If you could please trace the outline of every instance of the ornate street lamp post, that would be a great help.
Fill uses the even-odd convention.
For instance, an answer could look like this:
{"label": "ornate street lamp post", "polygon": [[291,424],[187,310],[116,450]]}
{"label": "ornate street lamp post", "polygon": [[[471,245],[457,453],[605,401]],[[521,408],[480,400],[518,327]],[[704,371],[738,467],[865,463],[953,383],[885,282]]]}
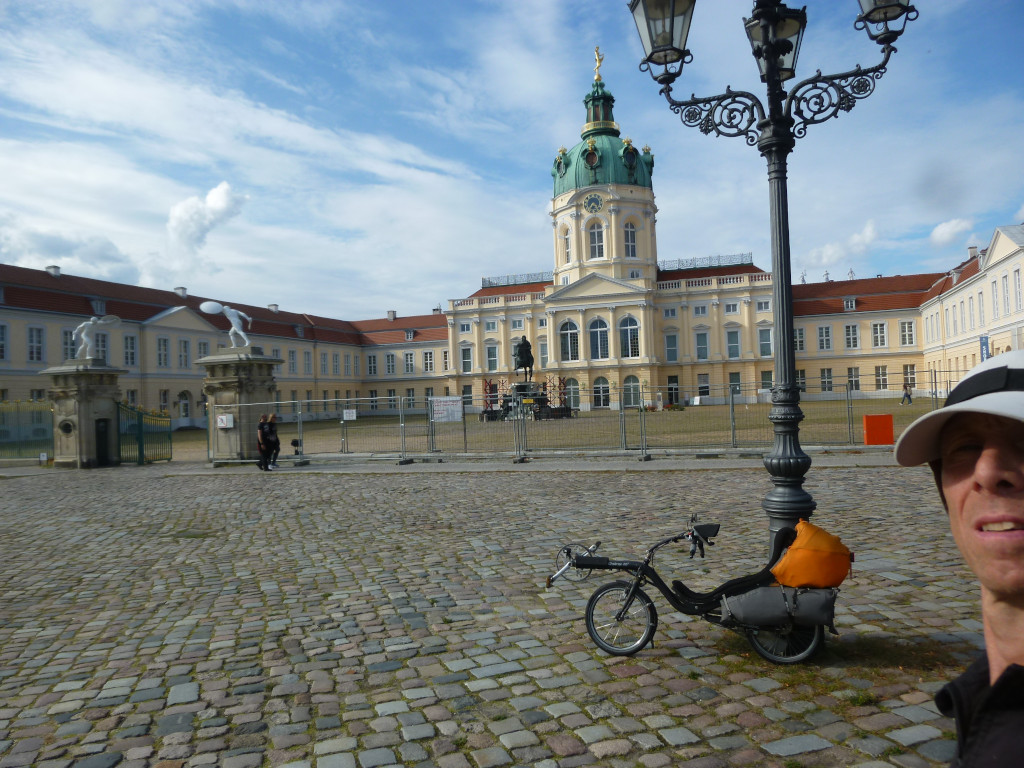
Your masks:
{"label": "ornate street lamp post", "polygon": [[811,461],[799,445],[799,423],[803,419],[795,377],[795,366],[787,184],[787,159],[797,139],[804,136],[809,125],[820,123],[851,110],[857,101],[870,95],[896,49],[891,45],[919,13],[908,0],[860,0],[861,12],[854,24],[882,46],[883,61],[874,67],[832,75],[817,73],[786,92],[783,83],[795,76],[796,63],[806,22],[805,9],[791,9],[778,0],[755,0],[751,17],[743,22],[767,92],[767,107],[751,93],[727,89],[723,95],[677,101],[672,95],[672,85],[693,56],[685,46],[696,0],[629,0],[646,55],[639,68],[649,72],[682,122],[707,134],[744,138],[749,146],[756,146],[767,161],[769,184],[775,341],[774,383],[769,417],[774,429],[774,446],[764,461],[774,486],[761,503],[769,518],[771,537],[780,529],[810,516],[817,505],[802,485]]}

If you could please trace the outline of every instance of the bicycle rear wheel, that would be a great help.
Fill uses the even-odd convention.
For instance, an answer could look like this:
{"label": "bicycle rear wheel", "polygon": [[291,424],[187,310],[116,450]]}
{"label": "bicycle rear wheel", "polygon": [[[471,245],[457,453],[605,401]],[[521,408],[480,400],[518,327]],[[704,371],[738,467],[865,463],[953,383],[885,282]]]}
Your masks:
{"label": "bicycle rear wheel", "polygon": [[652,600],[639,588],[627,606],[626,599],[633,585],[630,581],[614,581],[601,586],[593,594],[587,604],[585,615],[587,631],[597,646],[611,655],[634,655],[650,642],[657,628],[657,612]]}
{"label": "bicycle rear wheel", "polygon": [[[577,543],[570,543],[560,547],[555,559],[555,570],[556,574],[570,560],[570,556],[590,555],[585,545]],[[571,568],[565,572],[564,577],[569,580],[574,581],[580,581],[585,579],[591,575],[592,570],[585,568]]]}
{"label": "bicycle rear wheel", "polygon": [[756,652],[767,660],[777,664],[795,664],[809,659],[817,652],[823,641],[823,627],[819,625],[815,626],[801,626],[791,625],[786,627],[748,629],[746,634],[748,640]]}

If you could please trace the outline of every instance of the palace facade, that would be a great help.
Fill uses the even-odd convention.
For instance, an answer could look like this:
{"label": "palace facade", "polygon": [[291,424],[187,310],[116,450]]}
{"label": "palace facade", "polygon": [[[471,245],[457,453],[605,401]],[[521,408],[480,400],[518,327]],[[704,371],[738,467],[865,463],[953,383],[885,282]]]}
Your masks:
{"label": "palace facade", "polygon": [[[536,378],[571,406],[586,409],[715,398],[726,391],[764,391],[772,385],[775,339],[771,274],[754,265],[751,254],[668,262],[658,260],[652,152],[621,136],[613,115],[614,98],[598,78],[584,100],[587,115],[578,144],[559,150],[552,165],[552,270],[545,273],[484,278],[480,291],[424,315],[349,321],[283,311],[277,306],[231,305],[252,317],[251,343],[283,361],[276,371],[278,403],[304,403],[303,410],[335,410],[358,399],[377,409],[422,408],[430,397],[459,394],[478,408],[493,403],[515,378],[514,347],[524,335],[532,344]],[[798,383],[811,392],[845,389],[898,397],[905,381],[918,390],[946,388],[985,356],[1024,347],[1024,300],[1020,276],[1024,263],[1024,224],[997,228],[987,249],[970,248],[967,260],[947,272],[793,285]],[[121,322],[96,333],[97,355],[124,371],[119,382],[127,402],[171,414],[178,426],[202,424],[202,368],[194,361],[228,344],[226,318],[202,313],[198,306],[210,297],[189,296],[187,289],[156,290],[68,275],[55,265],[42,271],[0,264],[0,400],[44,400],[49,383],[39,372],[75,356],[74,329],[91,316],[116,315]]]}

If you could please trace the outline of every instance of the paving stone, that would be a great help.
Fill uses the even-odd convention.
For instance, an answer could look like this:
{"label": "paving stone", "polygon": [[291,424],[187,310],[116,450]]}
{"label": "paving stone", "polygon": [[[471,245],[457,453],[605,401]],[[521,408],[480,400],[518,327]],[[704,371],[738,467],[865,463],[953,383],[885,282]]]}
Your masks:
{"label": "paving stone", "polygon": [[911,727],[900,729],[886,733],[887,737],[905,746],[909,746],[922,742],[936,739],[942,735],[942,731],[930,725],[917,725]]}
{"label": "paving stone", "polygon": [[356,768],[356,761],[354,756],[349,753],[334,753],[316,758],[316,768]]}
{"label": "paving stone", "polygon": [[499,747],[490,747],[482,749],[475,750],[470,754],[478,768],[491,768],[494,766],[504,765],[513,762],[512,759],[505,750]]}
{"label": "paving stone", "polygon": [[806,734],[770,742],[762,745],[765,750],[774,755],[781,756],[789,756],[827,749],[833,746],[831,743],[814,734]]}

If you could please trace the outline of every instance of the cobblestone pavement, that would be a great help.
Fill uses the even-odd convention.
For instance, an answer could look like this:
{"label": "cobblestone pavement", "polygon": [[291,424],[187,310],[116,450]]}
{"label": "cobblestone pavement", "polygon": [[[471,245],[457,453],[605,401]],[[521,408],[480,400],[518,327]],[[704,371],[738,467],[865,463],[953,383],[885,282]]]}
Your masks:
{"label": "cobblestone pavement", "polygon": [[781,668],[759,659],[742,637],[679,614],[652,592],[661,613],[655,644],[631,659],[608,657],[589,641],[582,618],[587,597],[609,574],[543,587],[559,542],[603,540],[602,553],[626,555],[681,529],[691,509],[723,530],[704,562],[667,550],[657,563],[660,572],[703,589],[762,565],[768,529],[759,501],[770,486],[763,469],[571,471],[509,471],[495,463],[487,472],[389,467],[350,473],[308,468],[261,474],[253,467],[207,471],[200,465],[7,474],[0,483],[0,766],[79,767],[370,768],[393,765],[453,768],[611,766],[934,766],[951,757],[953,724],[934,710],[932,694],[976,653],[981,640],[976,590],[952,543],[927,469],[814,467],[807,482],[819,505],[814,521],[841,535],[857,554],[854,575],[842,588],[837,619],[840,634],[811,663]]}

